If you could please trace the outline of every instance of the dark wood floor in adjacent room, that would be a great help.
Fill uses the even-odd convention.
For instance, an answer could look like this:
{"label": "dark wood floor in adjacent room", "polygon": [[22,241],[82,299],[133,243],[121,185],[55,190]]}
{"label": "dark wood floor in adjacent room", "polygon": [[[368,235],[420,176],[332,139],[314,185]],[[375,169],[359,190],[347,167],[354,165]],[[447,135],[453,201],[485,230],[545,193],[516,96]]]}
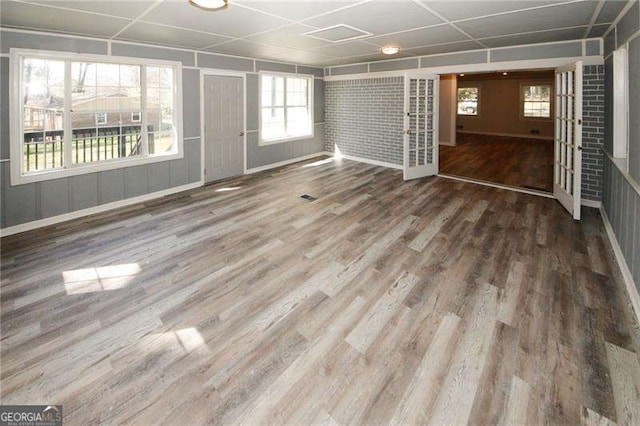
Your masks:
{"label": "dark wood floor in adjacent room", "polygon": [[[401,172],[360,163],[328,160],[307,162],[234,179],[154,201],[2,239],[1,392],[2,404],[63,404],[65,424],[203,424],[207,423],[284,424],[419,424],[570,424],[615,421],[621,424],[639,424],[640,410],[639,338],[624,290],[611,259],[605,230],[597,209],[585,209],[583,222],[575,223],[555,200],[435,177],[403,182]],[[299,198],[303,193],[319,198],[312,203]]]}
{"label": "dark wood floor in adjacent room", "polygon": [[548,140],[531,139],[497,136],[456,133],[456,146],[440,145],[440,173],[506,185],[548,192],[553,192],[553,142]]}

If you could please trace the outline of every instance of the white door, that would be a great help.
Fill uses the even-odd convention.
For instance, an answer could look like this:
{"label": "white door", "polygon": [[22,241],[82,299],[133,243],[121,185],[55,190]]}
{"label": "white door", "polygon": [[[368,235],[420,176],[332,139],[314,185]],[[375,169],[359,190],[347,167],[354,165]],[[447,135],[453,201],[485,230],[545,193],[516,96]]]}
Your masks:
{"label": "white door", "polygon": [[205,148],[205,182],[209,182],[243,174],[244,170],[244,104],[243,79],[239,77],[205,75],[203,81],[204,112]]}
{"label": "white door", "polygon": [[556,94],[555,104],[554,169],[554,196],[572,215],[575,220],[580,220],[582,148],[582,62],[578,61],[574,64],[556,69],[555,76],[555,90]]}
{"label": "white door", "polygon": [[438,108],[439,76],[435,75],[413,74],[405,74],[404,115],[404,179],[406,180],[435,175],[438,173]]}

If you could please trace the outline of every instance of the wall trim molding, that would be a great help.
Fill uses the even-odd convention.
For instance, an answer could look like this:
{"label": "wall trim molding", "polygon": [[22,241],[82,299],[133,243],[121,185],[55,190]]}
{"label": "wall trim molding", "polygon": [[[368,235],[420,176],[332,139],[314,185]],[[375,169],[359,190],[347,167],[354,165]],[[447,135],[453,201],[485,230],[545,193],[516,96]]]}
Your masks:
{"label": "wall trim molding", "polygon": [[511,137],[516,138],[533,139],[540,140],[553,141],[553,136],[550,137],[533,135],[523,134],[515,134],[495,132],[471,131],[458,130],[457,133],[483,135],[496,136]]}
{"label": "wall trim molding", "polygon": [[298,162],[303,161],[325,155],[329,155],[333,156],[333,153],[328,153],[324,151],[319,152],[279,162],[257,167],[245,170],[245,174],[252,174],[267,170],[273,169]]}
{"label": "wall trim molding", "polygon": [[616,261],[620,269],[627,292],[636,316],[636,320],[640,323],[640,295],[637,287],[634,282],[633,277],[622,252],[621,248],[615,235],[615,233],[604,208],[601,206],[600,211],[610,243],[612,247]]}
{"label": "wall trim molding", "polygon": [[105,212],[111,210],[159,198],[203,186],[203,181],[196,182],[171,188],[164,190],[100,205],[38,220],[33,221],[1,229],[0,230],[0,237],[3,237],[36,229],[91,215]]}

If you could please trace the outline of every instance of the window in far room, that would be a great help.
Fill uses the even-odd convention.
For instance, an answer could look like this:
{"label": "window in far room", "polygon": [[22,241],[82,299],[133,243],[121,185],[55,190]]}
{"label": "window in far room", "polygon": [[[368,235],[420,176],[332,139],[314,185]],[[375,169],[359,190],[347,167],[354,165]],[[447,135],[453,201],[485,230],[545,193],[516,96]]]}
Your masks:
{"label": "window in far room", "polygon": [[460,115],[477,116],[479,108],[479,87],[459,87],[457,90],[457,114]]}
{"label": "window in far room", "polygon": [[522,85],[522,115],[526,118],[551,118],[551,85]]}
{"label": "window in far room", "polygon": [[260,118],[260,144],[267,144],[312,137],[313,133],[313,77],[296,75],[272,74],[262,74],[260,83],[261,87],[260,96],[261,113]]}

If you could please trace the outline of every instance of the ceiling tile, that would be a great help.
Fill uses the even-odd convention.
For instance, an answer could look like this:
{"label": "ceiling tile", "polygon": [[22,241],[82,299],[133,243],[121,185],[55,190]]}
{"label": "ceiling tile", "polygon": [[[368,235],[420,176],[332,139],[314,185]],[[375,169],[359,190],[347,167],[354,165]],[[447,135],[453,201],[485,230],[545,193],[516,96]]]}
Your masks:
{"label": "ceiling tile", "polygon": [[190,48],[201,48],[231,40],[229,38],[180,28],[170,27],[142,22],[136,22],[117,37],[117,39],[140,42]]}
{"label": "ceiling tile", "polygon": [[270,56],[270,60],[289,62],[308,65],[321,64],[335,58],[314,52],[303,50],[288,49],[275,53]]}
{"label": "ceiling tile", "polygon": [[474,41],[464,41],[460,42],[457,42],[431,46],[427,46],[409,49],[406,50],[406,52],[412,54],[420,56],[431,55],[436,54],[456,52],[460,51],[481,49],[484,47]]}
{"label": "ceiling tile", "polygon": [[567,28],[589,24],[596,6],[596,2],[591,1],[566,4],[544,8],[473,20],[460,22],[455,24],[475,38],[482,38],[549,29]]}
{"label": "ceiling tile", "polygon": [[589,38],[600,37],[602,37],[611,24],[602,24],[600,25],[594,25],[588,35]]}
{"label": "ceiling tile", "polygon": [[313,28],[299,24],[293,24],[288,26],[282,27],[271,31],[250,36],[246,38],[247,40],[261,43],[290,48],[294,48],[305,49],[319,47],[328,45],[330,42],[319,40],[302,34],[313,30]]}
{"label": "ceiling tile", "polygon": [[468,38],[451,26],[445,24],[439,26],[382,36],[367,39],[367,42],[373,43],[381,46],[386,45],[397,45],[404,49],[414,47],[424,46],[444,43],[463,40],[468,40]]}
{"label": "ceiling tile", "polygon": [[127,25],[131,21],[127,19],[109,17],[31,4],[2,0],[2,12],[0,16],[0,24],[4,26],[26,28],[93,36],[110,37]]}
{"label": "ceiling tile", "polygon": [[629,1],[623,0],[610,0],[605,2],[596,21],[597,24],[606,23],[612,23],[617,17]]}
{"label": "ceiling tile", "polygon": [[352,41],[350,42],[338,43],[317,49],[315,51],[324,55],[336,57],[341,57],[365,55],[375,53],[379,51],[379,47],[359,41]]}
{"label": "ceiling tile", "polygon": [[205,49],[206,50],[212,52],[263,59],[271,59],[275,55],[284,51],[285,49],[278,47],[271,46],[254,43],[246,40],[235,40],[228,42]]}
{"label": "ceiling tile", "polygon": [[269,16],[240,7],[234,7],[232,3],[227,9],[219,11],[206,11],[193,6],[186,1],[171,0],[161,4],[144,16],[143,20],[147,22],[164,24],[233,37],[241,37],[279,27],[289,23],[289,21]]}
{"label": "ceiling tile", "polygon": [[353,7],[312,19],[304,22],[307,24],[322,28],[340,24],[346,24],[378,35],[433,25],[443,23],[441,20],[413,2],[376,0],[375,1],[358,5]]}
{"label": "ceiling tile", "polygon": [[484,0],[467,1],[463,4],[459,1],[438,1],[420,0],[425,4],[448,20],[453,21],[484,16],[542,6],[555,4],[567,0],[545,1],[534,0],[524,1],[504,0],[500,1]]}
{"label": "ceiling tile", "polygon": [[151,0],[108,1],[102,0],[87,1],[75,0],[27,0],[31,3],[50,5],[60,7],[121,17],[130,18],[136,18],[148,8],[156,2]]}
{"label": "ceiling tile", "polygon": [[558,41],[572,40],[579,39],[583,37],[587,27],[578,27],[574,28],[548,31],[534,33],[530,33],[500,37],[481,39],[479,41],[491,48],[527,44],[540,43]]}
{"label": "ceiling tile", "polygon": [[279,1],[249,0],[241,0],[238,4],[296,21],[300,21],[347,6],[357,3],[357,1]]}

